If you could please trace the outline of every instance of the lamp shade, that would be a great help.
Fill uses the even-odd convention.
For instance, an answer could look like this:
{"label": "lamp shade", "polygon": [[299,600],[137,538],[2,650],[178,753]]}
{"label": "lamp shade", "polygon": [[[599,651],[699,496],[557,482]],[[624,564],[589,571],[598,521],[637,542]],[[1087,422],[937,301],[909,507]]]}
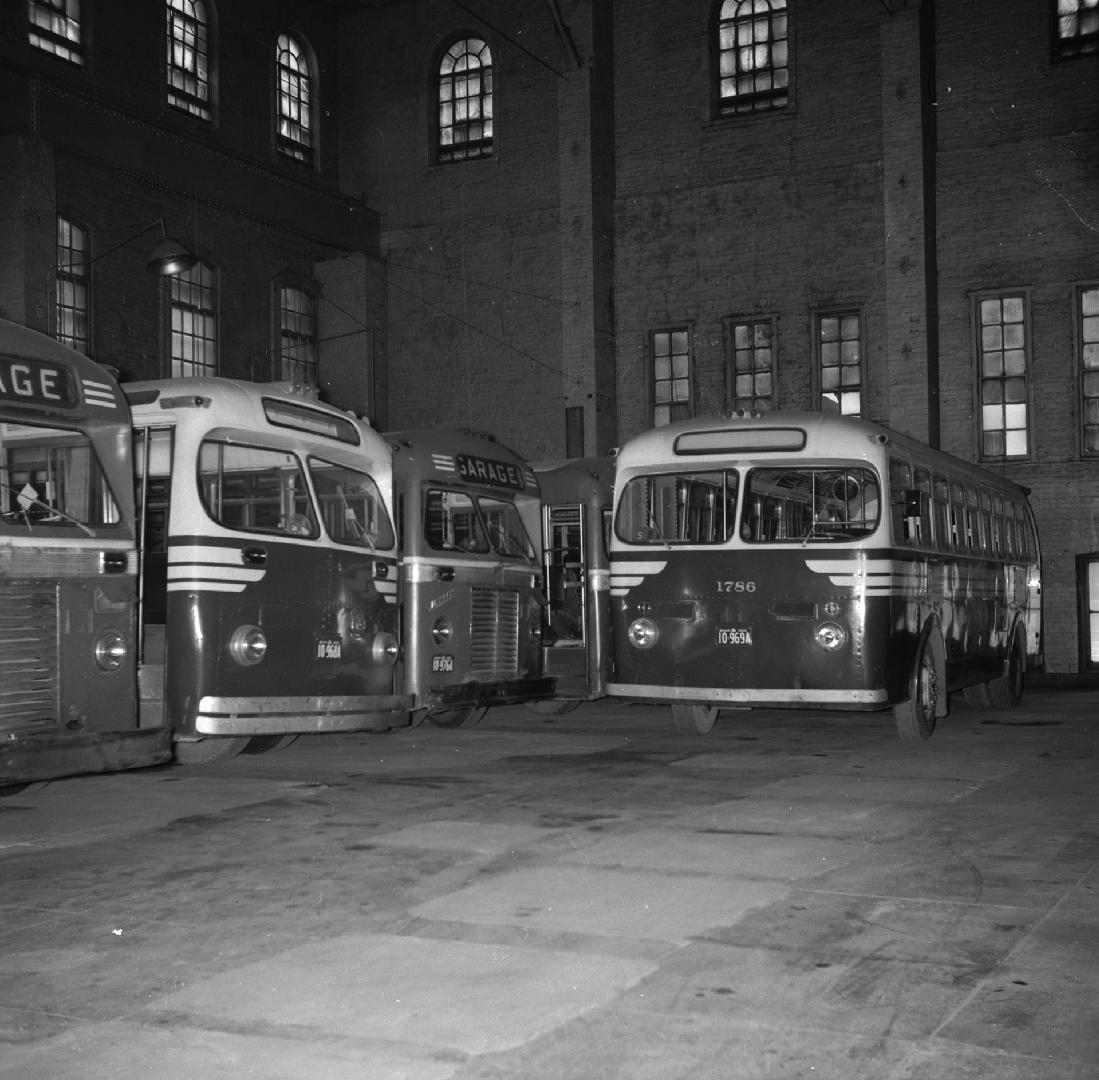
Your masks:
{"label": "lamp shade", "polygon": [[180,240],[165,235],[154,245],[145,268],[151,273],[166,276],[178,274],[190,269],[196,264],[196,257]]}

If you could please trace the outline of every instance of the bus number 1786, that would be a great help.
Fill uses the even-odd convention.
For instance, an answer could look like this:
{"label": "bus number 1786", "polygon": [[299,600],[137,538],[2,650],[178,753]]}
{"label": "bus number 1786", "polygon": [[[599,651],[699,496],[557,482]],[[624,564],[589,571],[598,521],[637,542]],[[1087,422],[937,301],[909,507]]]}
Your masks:
{"label": "bus number 1786", "polygon": [[720,580],[716,582],[716,591],[719,593],[754,593],[756,590],[756,583],[751,580]]}

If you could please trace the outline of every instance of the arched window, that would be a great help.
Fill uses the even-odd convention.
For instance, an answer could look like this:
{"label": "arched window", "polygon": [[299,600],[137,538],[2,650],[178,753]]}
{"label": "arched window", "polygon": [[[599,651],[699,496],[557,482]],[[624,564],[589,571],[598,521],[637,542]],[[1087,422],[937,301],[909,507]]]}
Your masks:
{"label": "arched window", "polygon": [[312,109],[313,93],[309,59],[300,43],[289,34],[280,34],[277,40],[276,59],[277,85],[276,89],[278,121],[277,130],[277,147],[280,153],[304,163],[311,163],[313,159]]}
{"label": "arched window", "polygon": [[1054,0],[1053,6],[1054,32],[1054,56],[1060,59],[1093,54],[1099,51],[1099,0]]}
{"label": "arched window", "polygon": [[438,71],[438,128],[437,161],[444,162],[489,156],[493,154],[493,79],[491,54],[487,43],[479,38],[467,37],[454,41],[442,56]]}
{"label": "arched window", "polygon": [[208,57],[209,39],[206,9],[201,0],[167,0],[166,9],[167,84],[168,104],[203,119],[211,119]]}
{"label": "arched window", "polygon": [[83,64],[79,0],[29,0],[29,41],[33,46],[76,64]]}
{"label": "arched window", "polygon": [[717,27],[718,111],[724,115],[756,112],[786,107],[789,100],[789,36],[787,0],[724,0],[720,8]]}
{"label": "arched window", "polygon": [[57,254],[56,279],[56,323],[55,336],[57,340],[85,354],[89,354],[89,319],[88,236],[86,230],[74,221],[59,215],[56,220],[57,230],[56,248]]}

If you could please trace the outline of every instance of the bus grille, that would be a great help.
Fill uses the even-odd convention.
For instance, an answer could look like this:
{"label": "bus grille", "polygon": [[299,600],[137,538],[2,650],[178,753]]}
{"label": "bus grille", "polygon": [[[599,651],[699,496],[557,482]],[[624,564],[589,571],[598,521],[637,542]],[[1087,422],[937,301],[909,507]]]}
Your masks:
{"label": "bus grille", "polygon": [[471,674],[478,679],[515,678],[518,674],[519,591],[474,588],[472,598],[471,637]]}
{"label": "bus grille", "polygon": [[58,695],[57,608],[56,585],[9,583],[0,587],[0,731],[7,733],[30,732],[55,726],[58,719]]}

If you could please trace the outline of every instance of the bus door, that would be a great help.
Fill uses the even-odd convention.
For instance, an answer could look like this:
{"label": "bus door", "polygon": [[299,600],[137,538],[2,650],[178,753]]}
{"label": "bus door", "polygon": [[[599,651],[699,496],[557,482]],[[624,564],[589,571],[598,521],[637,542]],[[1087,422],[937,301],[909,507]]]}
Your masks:
{"label": "bus door", "polygon": [[555,699],[527,703],[532,712],[554,715],[572,711],[581,701],[604,697],[609,676],[611,648],[609,626],[609,563],[606,538],[610,513],[613,467],[610,459],[577,460],[554,466],[534,466],[543,490],[543,559],[547,601],[543,631],[543,655],[546,675],[556,678]]}

